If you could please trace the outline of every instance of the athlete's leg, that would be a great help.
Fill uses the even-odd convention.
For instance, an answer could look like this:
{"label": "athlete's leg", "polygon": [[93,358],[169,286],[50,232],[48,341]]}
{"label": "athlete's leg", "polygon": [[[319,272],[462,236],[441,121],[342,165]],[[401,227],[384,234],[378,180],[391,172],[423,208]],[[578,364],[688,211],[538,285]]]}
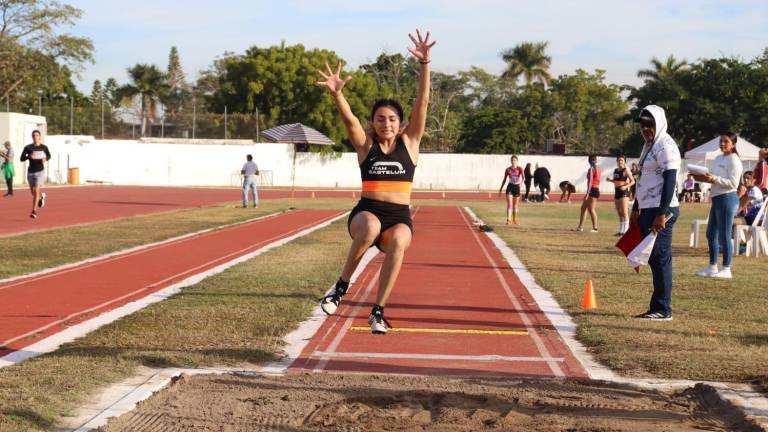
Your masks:
{"label": "athlete's leg", "polygon": [[354,216],[349,226],[349,231],[353,241],[348,252],[347,258],[341,274],[341,279],[346,282],[349,282],[361,259],[365,252],[373,243],[380,233],[381,226],[380,221],[371,213],[366,211],[362,211]]}
{"label": "athlete's leg", "polygon": [[517,223],[518,221],[519,205],[520,200],[520,196],[514,197],[513,195],[512,202],[512,215],[513,223]]}
{"label": "athlete's leg", "polygon": [[588,210],[592,221],[593,229],[593,230],[597,230],[598,229],[597,225],[598,221],[596,210],[597,198],[592,197],[588,197]]}
{"label": "athlete's leg", "polygon": [[512,214],[513,198],[512,194],[507,193],[505,196],[506,196],[507,206],[507,217],[506,219],[508,224],[512,219]]}
{"label": "athlete's leg", "polygon": [[380,246],[385,253],[385,259],[380,273],[379,288],[376,300],[377,305],[384,307],[400,271],[405,252],[410,245],[412,238],[412,234],[410,228],[404,224],[397,224],[387,230],[381,234]]}

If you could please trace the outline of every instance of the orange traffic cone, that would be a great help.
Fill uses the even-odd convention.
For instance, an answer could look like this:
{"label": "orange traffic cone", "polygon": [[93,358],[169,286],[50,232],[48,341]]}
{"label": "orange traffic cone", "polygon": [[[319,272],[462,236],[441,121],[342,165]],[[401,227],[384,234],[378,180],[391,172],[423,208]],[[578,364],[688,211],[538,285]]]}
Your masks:
{"label": "orange traffic cone", "polygon": [[597,307],[596,299],[594,291],[592,282],[591,280],[587,280],[584,294],[581,307],[584,309],[596,309]]}

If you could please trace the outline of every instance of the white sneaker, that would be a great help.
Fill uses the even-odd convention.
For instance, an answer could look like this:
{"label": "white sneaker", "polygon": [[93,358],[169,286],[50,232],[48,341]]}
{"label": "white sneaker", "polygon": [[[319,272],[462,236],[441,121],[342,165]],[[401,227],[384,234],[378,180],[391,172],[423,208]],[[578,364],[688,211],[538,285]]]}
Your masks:
{"label": "white sneaker", "polygon": [[379,334],[383,335],[387,333],[388,328],[390,328],[389,324],[386,320],[381,313],[375,314],[372,313],[369,317],[368,321],[371,326],[371,330],[372,334]]}
{"label": "white sneaker", "polygon": [[732,277],[731,267],[723,267],[719,272],[715,273],[712,277],[716,278],[731,279]]}
{"label": "white sneaker", "polygon": [[696,273],[697,276],[706,277],[712,277],[716,274],[718,273],[718,269],[716,265],[710,265],[708,267],[697,272]]}

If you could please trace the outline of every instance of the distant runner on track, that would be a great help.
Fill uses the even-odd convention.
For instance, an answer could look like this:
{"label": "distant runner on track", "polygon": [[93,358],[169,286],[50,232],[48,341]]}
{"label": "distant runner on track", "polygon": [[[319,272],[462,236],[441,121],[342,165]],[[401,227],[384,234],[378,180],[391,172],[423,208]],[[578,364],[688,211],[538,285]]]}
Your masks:
{"label": "distant runner on track", "polygon": [[344,122],[348,137],[356,151],[363,181],[361,199],[351,212],[348,221],[348,231],[353,240],[341,275],[331,294],[322,299],[321,308],[329,315],[334,313],[348,289],[350,279],[366,250],[375,245],[386,254],[381,270],[377,297],[369,318],[372,334],[385,334],[389,326],[384,317],[384,307],[399,273],[405,253],[412,240],[412,221],[409,207],[412,183],[419,154],[419,145],[424,132],[429,98],[430,74],[430,51],[436,42],[429,42],[430,33],[424,38],[417,29],[417,38],[408,34],[415,46],[408,49],[420,63],[419,87],[408,125],[403,124],[403,109],[398,101],[390,99],[379,100],[373,106],[370,119],[372,130],[365,131],[341,91],[352,76],[341,77],[341,62],[334,73],[326,62],[325,71],[318,71],[324,80],[316,83],[328,89]]}
{"label": "distant runner on track", "polygon": [[41,132],[35,129],[32,133],[33,144],[26,145],[21,153],[21,162],[29,161],[27,178],[32,196],[32,209],[30,214],[30,218],[35,219],[38,217],[37,210],[45,206],[46,194],[41,191],[46,179],[45,170],[45,161],[50,160],[51,156],[49,149],[41,140]]}

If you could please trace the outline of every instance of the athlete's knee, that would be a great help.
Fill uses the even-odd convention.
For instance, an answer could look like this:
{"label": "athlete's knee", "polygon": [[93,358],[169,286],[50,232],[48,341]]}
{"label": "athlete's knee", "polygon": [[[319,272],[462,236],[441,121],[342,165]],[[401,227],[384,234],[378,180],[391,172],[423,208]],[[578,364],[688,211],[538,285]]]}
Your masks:
{"label": "athlete's knee", "polygon": [[410,245],[411,241],[411,235],[407,228],[395,233],[388,242],[389,252],[396,253],[403,253],[407,250]]}

